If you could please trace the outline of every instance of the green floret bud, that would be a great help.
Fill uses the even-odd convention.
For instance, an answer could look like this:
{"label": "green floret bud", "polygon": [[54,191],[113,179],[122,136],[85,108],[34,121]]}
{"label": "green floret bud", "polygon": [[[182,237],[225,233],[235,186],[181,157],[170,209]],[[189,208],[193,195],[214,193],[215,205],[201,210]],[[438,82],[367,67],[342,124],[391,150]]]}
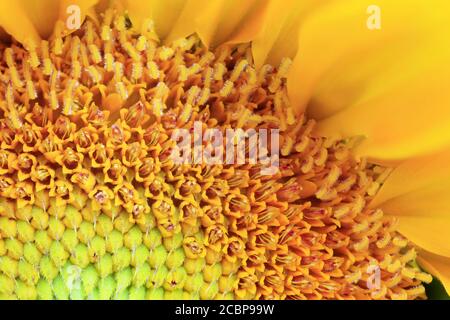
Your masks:
{"label": "green floret bud", "polygon": [[131,268],[125,268],[115,273],[115,278],[117,286],[117,290],[122,290],[128,287],[131,283],[133,278],[133,274]]}
{"label": "green floret bud", "polygon": [[96,262],[99,258],[105,254],[106,250],[105,240],[99,236],[95,236],[91,241],[89,245],[88,246],[88,250],[90,258],[90,260],[92,263]]}
{"label": "green floret bud", "polygon": [[9,295],[13,294],[14,290],[15,284],[13,279],[3,274],[0,274],[0,293],[3,294]]}
{"label": "green floret bud", "polygon": [[11,278],[15,278],[17,276],[18,272],[18,262],[8,256],[2,256],[4,257],[0,257],[0,271],[4,273],[6,275]]}
{"label": "green floret bud", "polygon": [[168,252],[172,251],[182,246],[183,240],[184,240],[184,236],[181,232],[175,234],[171,237],[165,238],[163,239],[163,243],[165,247]]}
{"label": "green floret bud", "polygon": [[66,229],[63,234],[61,241],[65,248],[68,252],[72,252],[74,250],[78,243],[79,242],[76,231],[72,229]]}
{"label": "green floret bud", "polygon": [[48,229],[47,231],[50,237],[54,240],[55,240],[59,241],[62,237],[65,230],[65,226],[61,220],[55,217],[51,217],[49,220]]}
{"label": "green floret bud", "polygon": [[169,253],[166,260],[166,264],[169,269],[174,269],[179,267],[184,264],[183,263],[185,259],[184,249],[183,248],[179,248],[175,250],[170,252]]}
{"label": "green floret bud", "polygon": [[43,256],[40,262],[39,269],[41,274],[46,280],[51,281],[57,276],[59,271],[52,261],[49,256]]}
{"label": "green floret bud", "polygon": [[37,295],[37,294],[35,286],[25,284],[25,283],[17,279],[16,283],[15,292],[19,300],[32,300],[36,299]]}
{"label": "green floret bud", "polygon": [[92,223],[85,221],[83,221],[77,231],[79,240],[84,243],[87,244],[92,240],[95,235],[95,231]]}
{"label": "green floret bud", "polygon": [[115,230],[114,230],[107,236],[106,241],[106,250],[111,253],[116,253],[122,246],[123,248],[123,236],[119,231]]}
{"label": "green floret bud", "polygon": [[180,289],[175,289],[177,290],[169,291],[165,291],[164,295],[164,299],[169,300],[181,300],[185,299],[185,295],[184,291]]}
{"label": "green floret bud", "polygon": [[157,268],[165,263],[167,256],[167,252],[164,246],[161,245],[150,251],[149,258],[149,262],[152,268]]}
{"label": "green floret bud", "polygon": [[56,299],[61,300],[68,300],[69,298],[69,290],[66,285],[62,276],[60,275],[59,275],[53,280],[52,285],[53,289]]}
{"label": "green floret bud", "polygon": [[100,289],[96,288],[88,295],[88,300],[100,300],[99,290]]}
{"label": "green floret bud", "polygon": [[214,299],[219,290],[217,282],[213,282],[211,283],[205,282],[202,286],[199,293],[200,294],[200,298],[204,300],[209,300]]}
{"label": "green floret bud", "polygon": [[98,285],[99,293],[99,298],[102,300],[110,300],[113,295],[115,291],[116,286],[116,282],[112,276],[108,276],[108,277],[101,279],[100,280]]}
{"label": "green floret bud", "polygon": [[144,245],[142,244],[136,248],[132,253],[132,257],[131,264],[136,267],[140,266],[141,265],[146,262],[149,256],[149,251],[147,247]]}
{"label": "green floret bud", "polygon": [[151,300],[160,300],[164,299],[164,289],[162,288],[152,288],[148,290],[147,289],[146,299]]}
{"label": "green floret bud", "polygon": [[104,255],[98,260],[98,261],[96,265],[97,270],[101,278],[103,278],[109,275],[113,272],[113,263],[112,256],[108,253]]}
{"label": "green floret bud", "polygon": [[165,265],[161,265],[159,268],[152,270],[148,279],[147,283],[147,287],[150,288],[157,288],[162,286],[169,272],[169,271]]}
{"label": "green floret bud", "polygon": [[129,300],[129,292],[128,288],[124,288],[124,289],[117,291],[116,292],[113,297],[114,300]]}
{"label": "green floret bud", "polygon": [[52,300],[53,298],[53,291],[51,283],[46,280],[41,278],[38,282],[36,286],[37,296],[39,300]]}
{"label": "green floret bud", "polygon": [[128,248],[124,247],[121,247],[113,256],[113,267],[115,272],[119,271],[130,266],[131,260],[131,252]]}
{"label": "green floret bud", "polygon": [[198,273],[188,276],[184,284],[184,289],[189,292],[198,292],[202,286],[204,282],[202,273]]}
{"label": "green floret bud", "polygon": [[78,244],[77,244],[72,253],[70,260],[72,263],[82,268],[86,268],[89,264],[90,263],[89,256],[88,248],[85,244],[81,243],[80,243]]}
{"label": "green floret bud", "polygon": [[6,239],[5,244],[8,254],[8,256],[16,260],[19,260],[23,255],[23,245],[19,240],[12,238],[14,239]]}
{"label": "green floret bud", "polygon": [[25,243],[24,248],[24,257],[30,264],[35,265],[39,265],[39,263],[42,257],[42,255],[34,243]]}
{"label": "green floret bud", "polygon": [[86,295],[90,295],[93,291],[97,285],[99,278],[99,276],[95,268],[91,265],[88,266],[88,267],[82,270],[81,277],[82,282]]}
{"label": "green floret bud", "polygon": [[47,254],[53,241],[49,236],[47,232],[42,230],[38,230],[35,234],[35,244],[42,254]]}
{"label": "green floret bud", "polygon": [[140,266],[136,268],[135,268],[133,276],[133,284],[137,287],[144,286],[151,273],[151,269],[149,265],[146,263]]}
{"label": "green floret bud", "polygon": [[59,268],[63,266],[66,262],[69,256],[69,254],[65,251],[64,247],[61,242],[57,241],[53,241],[50,247],[50,249],[49,254],[51,259],[57,268]]}
{"label": "green floret bud", "polygon": [[132,228],[125,234],[124,239],[124,245],[128,248],[132,250],[133,250],[142,244],[143,239],[143,235],[141,230],[136,226]]}
{"label": "green floret bud", "polygon": [[10,219],[7,217],[0,217],[0,234],[6,238],[12,238],[16,237],[17,233],[17,224],[15,220]]}
{"label": "green floret bud", "polygon": [[222,269],[221,264],[217,264],[219,263],[212,265],[206,265],[204,269],[203,270],[203,276],[205,281],[208,282],[215,282],[219,279],[222,274]]}
{"label": "green floret bud", "polygon": [[30,286],[34,286],[38,282],[39,278],[39,274],[37,270],[28,262],[22,259],[18,263],[18,270],[19,278],[25,283]]}
{"label": "green floret bud", "polygon": [[17,233],[18,239],[24,243],[28,242],[32,242],[34,239],[35,230],[34,229],[29,223],[25,221],[21,220],[17,221]]}
{"label": "green floret bud", "polygon": [[70,291],[70,299],[73,300],[85,300],[86,298],[86,297],[82,283],[80,279],[79,279],[74,282],[71,290]]}
{"label": "green floret bud", "polygon": [[162,241],[162,236],[160,232],[157,228],[152,228],[149,232],[144,235],[143,239],[144,243],[150,250],[154,249],[160,245],[161,245]]}
{"label": "green floret bud", "polygon": [[132,300],[145,300],[146,292],[146,290],[144,286],[140,286],[142,287],[131,287],[129,290],[129,299]]}
{"label": "green floret bud", "polygon": [[100,215],[97,219],[95,226],[95,229],[96,233],[102,237],[108,237],[109,235],[112,231],[114,227],[110,217],[109,217],[105,215]]}

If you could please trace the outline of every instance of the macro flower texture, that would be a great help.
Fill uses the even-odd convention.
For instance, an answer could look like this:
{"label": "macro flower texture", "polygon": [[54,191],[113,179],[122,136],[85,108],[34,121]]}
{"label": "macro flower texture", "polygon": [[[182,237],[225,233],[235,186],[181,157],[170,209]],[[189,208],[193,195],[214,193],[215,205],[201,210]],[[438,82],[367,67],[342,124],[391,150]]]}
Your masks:
{"label": "macro flower texture", "polygon": [[[222,299],[301,300],[334,299],[381,300],[446,298],[450,288],[450,45],[449,2],[445,0],[344,0],[164,0],[20,0],[0,2],[0,299],[173,299]],[[262,161],[236,161],[235,154],[211,137],[193,135],[192,143],[219,161],[175,161],[172,156],[178,142],[172,138],[177,129],[192,133],[195,124],[202,132],[213,129],[223,134],[221,140],[234,147],[240,139],[249,140],[263,130],[278,133],[260,154],[276,144],[278,151],[276,170],[266,173]],[[241,151],[249,158],[256,146],[248,142]],[[224,133],[231,129],[239,134],[230,137]],[[187,160],[197,156],[195,147]]]}

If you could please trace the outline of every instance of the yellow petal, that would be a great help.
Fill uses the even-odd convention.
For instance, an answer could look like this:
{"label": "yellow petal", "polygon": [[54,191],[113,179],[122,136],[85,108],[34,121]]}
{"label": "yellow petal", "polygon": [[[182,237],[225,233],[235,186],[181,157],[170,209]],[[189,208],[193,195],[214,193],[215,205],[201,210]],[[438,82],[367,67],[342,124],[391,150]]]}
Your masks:
{"label": "yellow petal", "polygon": [[323,134],[337,136],[350,136],[361,135],[367,137],[357,150],[359,154],[379,160],[396,160],[438,150],[450,143],[450,89],[450,55],[448,14],[450,7],[450,2],[442,0],[423,1],[419,0],[405,1],[380,0],[376,2],[380,11],[381,29],[369,29],[367,24],[376,16],[371,6],[374,1],[364,0],[331,1],[305,16],[298,36],[299,50],[290,72],[288,85],[290,97],[299,113],[308,108],[309,115],[319,120],[318,131]]}
{"label": "yellow petal", "polygon": [[[236,18],[234,21],[226,17],[221,18],[225,21],[225,26],[219,25],[219,32],[216,32],[218,38],[213,40],[213,43],[219,44],[226,39],[226,43],[240,43],[253,41],[261,32],[263,27],[266,26],[267,18],[271,16],[272,11],[270,11],[269,4],[275,2],[272,0],[263,0],[261,1],[254,1],[253,5],[243,10],[240,14],[240,18]],[[230,30],[229,36],[225,36],[226,33],[220,33],[222,27],[226,30]],[[234,12],[230,12],[229,16],[234,16]],[[233,7],[230,11],[234,11]]]}
{"label": "yellow petal", "polygon": [[[72,5],[76,5],[80,8],[81,18],[81,22],[85,20],[83,19],[92,11],[95,6],[99,1],[100,0],[54,0],[58,2],[59,2],[59,13],[57,18],[63,21],[67,21],[67,19],[71,13],[69,12],[68,11],[68,7]],[[76,30],[66,30],[64,31],[69,33]],[[40,0],[35,0],[38,1]],[[51,0],[46,0],[49,1]]]}
{"label": "yellow petal", "polygon": [[58,19],[61,1],[55,0],[29,0],[25,1],[18,1],[22,2],[22,6],[25,13],[40,35],[41,37],[45,38],[49,37],[52,33],[55,21]]}
{"label": "yellow petal", "polygon": [[139,28],[146,19],[152,19],[155,25],[156,32],[161,39],[165,38],[169,33],[178,19],[181,12],[186,2],[185,0],[167,0],[163,1],[157,0],[122,0],[121,3],[123,7],[128,13],[133,24]]}
{"label": "yellow petal", "polygon": [[0,26],[0,41],[8,41],[9,37],[8,33],[2,28]]}
{"label": "yellow petal", "polygon": [[399,218],[398,230],[412,242],[430,252],[444,256],[450,257],[450,198],[448,194],[450,187],[450,150],[429,156],[412,159],[400,164],[391,174],[371,203],[371,207],[382,208],[385,213]]}
{"label": "yellow petal", "polygon": [[0,4],[0,25],[11,35],[20,42],[25,44],[29,41],[33,41],[36,43],[42,38],[47,38],[52,34],[56,21],[59,19],[66,22],[71,13],[67,11],[70,5],[77,5],[80,9],[80,21],[82,21],[86,13],[98,0],[18,0],[16,1],[2,1]]}
{"label": "yellow petal", "polygon": [[259,31],[267,13],[267,6],[268,0],[249,0],[245,1],[235,0],[214,0],[210,1],[196,0],[188,0],[178,20],[168,38],[169,41],[186,36],[192,33],[196,32],[204,44],[208,46],[214,46],[219,45],[228,41],[233,42],[242,42],[252,40]]}
{"label": "yellow petal", "polygon": [[39,40],[39,36],[38,32],[25,12],[22,7],[22,3],[19,1],[0,1],[0,26],[4,28],[7,33],[14,36],[17,40],[23,43],[28,40],[35,41],[37,42]]}
{"label": "yellow petal", "polygon": [[448,294],[450,295],[450,258],[448,258],[437,255],[422,250],[419,251],[418,260],[419,264],[428,272],[432,274],[440,280],[444,286]]}
{"label": "yellow petal", "polygon": [[298,38],[299,28],[305,14],[313,10],[320,4],[316,1],[302,1],[290,0],[282,1],[272,0],[269,3],[265,19],[259,32],[252,42],[252,50],[256,66],[259,67],[266,63],[273,65],[279,65],[282,58],[287,57],[293,58],[297,52],[298,46],[298,41],[291,41]]}

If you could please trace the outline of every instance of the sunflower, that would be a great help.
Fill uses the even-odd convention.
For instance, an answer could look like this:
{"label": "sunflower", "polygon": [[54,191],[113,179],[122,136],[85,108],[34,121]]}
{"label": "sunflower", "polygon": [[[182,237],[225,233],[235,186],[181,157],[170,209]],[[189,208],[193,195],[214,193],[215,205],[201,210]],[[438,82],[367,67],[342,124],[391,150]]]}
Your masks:
{"label": "sunflower", "polygon": [[[425,299],[427,286],[436,276],[450,293],[449,203],[450,123],[450,49],[446,41],[450,33],[446,15],[447,1],[379,1],[376,6],[365,0],[332,1],[216,0],[177,0],[165,1],[26,0],[0,3],[0,299]],[[264,175],[261,162],[176,163],[171,156],[176,144],[172,135],[180,129],[190,132],[199,122],[201,129],[215,129],[224,134],[229,129],[279,131],[279,170]],[[200,137],[200,144],[210,152],[212,144]],[[236,136],[224,141],[234,146]],[[245,155],[254,151],[247,145]],[[228,149],[217,151],[228,156]]]}

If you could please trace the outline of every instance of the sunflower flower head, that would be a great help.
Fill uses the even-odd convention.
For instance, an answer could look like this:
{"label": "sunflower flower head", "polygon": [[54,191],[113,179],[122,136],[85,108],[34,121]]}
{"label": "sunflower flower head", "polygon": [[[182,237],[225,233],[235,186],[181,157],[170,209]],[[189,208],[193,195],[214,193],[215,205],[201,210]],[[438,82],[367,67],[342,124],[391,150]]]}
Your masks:
{"label": "sunflower flower head", "polygon": [[[341,138],[321,134],[324,125],[296,107],[288,94],[288,75],[299,66],[289,57],[280,58],[277,64],[259,64],[249,41],[205,47],[205,33],[190,34],[172,41],[159,42],[152,18],[134,23],[127,13],[114,6],[97,17],[88,16],[76,31],[66,34],[60,22],[49,39],[21,44],[15,40],[0,45],[0,298],[38,299],[421,299],[426,297],[424,284],[431,282],[432,276],[420,269],[416,261],[421,249],[398,230],[399,219],[373,204],[393,170],[354,154],[361,141],[360,136]],[[171,155],[178,143],[171,137],[180,129],[191,133],[200,122],[200,130],[215,129],[226,136],[225,145],[235,146],[240,136],[227,137],[226,130],[238,129],[243,132],[279,129],[279,168],[264,175],[264,164],[230,158],[224,145],[219,152],[230,162],[222,163],[199,161],[195,147],[188,163],[177,163]],[[212,151],[211,142],[194,135],[203,150]],[[249,143],[243,151],[247,158],[254,152]]]}

